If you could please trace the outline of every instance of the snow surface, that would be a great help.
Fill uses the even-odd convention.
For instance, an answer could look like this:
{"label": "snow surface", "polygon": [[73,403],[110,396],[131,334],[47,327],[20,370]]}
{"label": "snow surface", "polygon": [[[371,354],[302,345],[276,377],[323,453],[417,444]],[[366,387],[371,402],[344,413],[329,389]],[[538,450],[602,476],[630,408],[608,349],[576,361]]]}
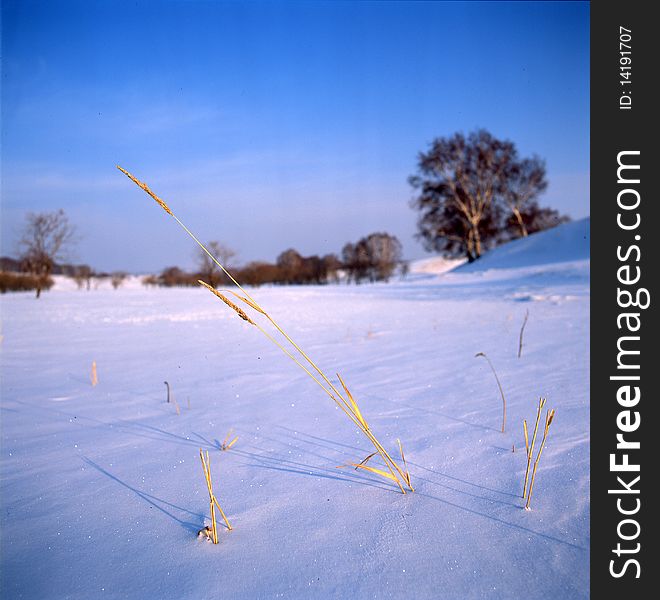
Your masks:
{"label": "snow surface", "polygon": [[[254,294],[328,373],[341,372],[375,433],[393,453],[401,437],[416,491],[405,495],[373,475],[335,467],[368,455],[369,443],[313,382],[253,328],[203,289],[146,289],[135,282],[120,289],[81,291],[60,285],[37,301],[29,292],[2,296],[1,589],[2,598],[383,598],[448,599],[589,597],[589,293],[588,220],[523,239],[443,276],[422,273],[385,285],[260,288]],[[557,410],[537,476],[531,511],[524,511],[521,495],[525,461],[522,419],[533,420],[539,395]],[[196,539],[196,531],[209,521],[208,497],[198,454],[199,447],[209,451],[217,495],[235,530],[222,530],[218,546]],[[488,364],[475,353],[485,352],[496,368],[507,398],[507,432],[501,434],[501,398]],[[222,453],[217,447],[232,426],[240,437],[233,449]],[[528,309],[522,358],[517,358],[519,330]],[[165,379],[169,382],[181,413],[166,401]],[[98,386],[89,384],[92,360],[98,364]]]}

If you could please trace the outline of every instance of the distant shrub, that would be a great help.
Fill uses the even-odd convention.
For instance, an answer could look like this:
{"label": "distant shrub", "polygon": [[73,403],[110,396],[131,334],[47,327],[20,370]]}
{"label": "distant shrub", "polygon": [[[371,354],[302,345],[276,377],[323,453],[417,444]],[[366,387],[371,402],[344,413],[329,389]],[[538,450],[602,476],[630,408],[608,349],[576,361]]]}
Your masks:
{"label": "distant shrub", "polygon": [[235,270],[235,276],[244,281],[248,285],[257,286],[269,283],[280,283],[282,279],[280,268],[277,265],[265,262],[252,262],[241,269]]}
{"label": "distant shrub", "polygon": [[364,280],[372,282],[379,281],[388,281],[402,262],[402,246],[399,240],[394,236],[383,232],[381,233],[373,233],[361,239],[355,244],[347,243],[342,250],[343,265],[348,275],[348,279],[358,283]]}
{"label": "distant shrub", "polygon": [[110,278],[113,289],[117,289],[122,286],[125,280],[128,276],[128,274],[124,272],[120,271],[115,272],[111,273]]}
{"label": "distant shrub", "polygon": [[158,286],[158,277],[155,275],[147,275],[142,278],[141,283],[146,287],[154,286]]}
{"label": "distant shrub", "polygon": [[30,291],[38,289],[45,290],[49,289],[53,286],[54,282],[51,277],[40,277],[29,274],[6,272],[0,272],[0,293],[23,291]]}
{"label": "distant shrub", "polygon": [[185,286],[193,286],[198,287],[198,280],[199,278],[197,274],[188,273],[177,267],[167,267],[158,277],[158,285],[166,287]]}
{"label": "distant shrub", "polygon": [[88,265],[79,265],[72,267],[68,266],[62,267],[64,274],[66,274],[73,278],[77,285],[78,289],[87,288],[85,289],[90,290],[92,277],[94,276],[94,270]]}

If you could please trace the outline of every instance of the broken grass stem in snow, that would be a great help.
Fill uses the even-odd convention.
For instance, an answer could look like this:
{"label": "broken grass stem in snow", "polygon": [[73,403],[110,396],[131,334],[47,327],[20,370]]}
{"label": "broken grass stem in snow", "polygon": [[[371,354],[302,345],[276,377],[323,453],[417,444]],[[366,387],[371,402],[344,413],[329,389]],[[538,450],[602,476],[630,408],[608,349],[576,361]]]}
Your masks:
{"label": "broken grass stem in snow", "polygon": [[[200,284],[207,288],[235,311],[243,320],[256,327],[272,342],[308,374],[347,415],[371,442],[387,467],[388,473],[383,471],[383,476],[396,482],[401,491],[405,494],[403,483],[413,492],[407,467],[405,472],[381,445],[369,428],[352,396],[340,378],[346,397],[341,393],[325,374],[279,325],[238,282],[204,245],[176,216],[165,202],[152,191],[149,187],[119,166],[117,168],[149,195],[170,215],[228,277],[241,293],[229,292],[249,307],[265,317],[270,324],[284,339],[285,343],[279,341],[253,320],[241,309],[207,283],[200,281]],[[380,475],[380,470],[368,469]]]}

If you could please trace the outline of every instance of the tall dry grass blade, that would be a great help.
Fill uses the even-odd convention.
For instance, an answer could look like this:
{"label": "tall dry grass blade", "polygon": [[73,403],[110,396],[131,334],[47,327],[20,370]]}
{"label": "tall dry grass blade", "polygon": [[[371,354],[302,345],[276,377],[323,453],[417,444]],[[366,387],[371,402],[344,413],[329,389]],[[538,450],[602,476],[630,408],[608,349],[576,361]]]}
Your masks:
{"label": "tall dry grass blade", "polygon": [[210,508],[211,524],[211,539],[214,544],[218,544],[217,531],[217,525],[215,515],[215,509],[213,499],[213,495],[212,482],[210,472],[210,459],[207,451],[205,459],[205,455],[200,447],[200,456],[209,495]]}
{"label": "tall dry grass blade", "polygon": [[217,529],[217,524],[215,514],[215,508],[217,507],[221,514],[228,530],[233,530],[213,491],[213,486],[210,469],[210,457],[208,451],[207,451],[205,456],[201,448],[199,450],[200,456],[209,494],[210,510],[212,524],[211,529],[213,544],[218,544]]}
{"label": "tall dry grass blade", "polygon": [[345,383],[339,374],[337,372],[337,376],[350,402],[352,411],[357,418],[365,429],[370,430],[366,422],[366,421],[362,415],[360,410],[352,395],[348,389]]}
{"label": "tall dry grass blade", "polygon": [[[311,377],[324,391],[347,415],[371,442],[382,459],[390,473],[386,478],[395,480],[401,492],[406,494],[402,484],[406,482],[406,478],[402,469],[391,457],[366,425],[366,420],[362,416],[354,400],[347,400],[327,376],[305,352],[259,304],[240,284],[233,276],[213,255],[203,244],[150,188],[119,166],[117,167],[121,171],[155,200],[172,216],[181,227],[209,257],[227,276],[243,295],[231,293],[250,307],[264,316],[272,326],[292,348],[291,352],[257,323],[251,320],[246,312],[241,313],[239,308],[216,290],[207,284],[200,282],[219,298],[234,310],[245,320],[255,325],[263,334]],[[294,351],[299,356],[300,360],[294,355]]]}
{"label": "tall dry grass blade", "polygon": [[546,441],[549,429],[550,426],[554,418],[555,412],[555,408],[546,412],[546,419],[543,436],[542,438],[537,456],[535,460],[528,492],[527,495],[527,501],[525,507],[526,510],[530,510],[530,505],[537,469]]}
{"label": "tall dry grass blade", "polygon": [[411,482],[409,471],[405,457],[400,439],[397,439],[401,456],[405,471],[405,479],[408,486],[414,492]]}
{"label": "tall dry grass blade", "polygon": [[[396,482],[396,477],[393,473],[389,472],[376,468],[372,467],[359,463],[348,463],[348,465],[356,468],[357,469],[363,469],[373,473],[377,474],[382,477],[389,479]],[[341,466],[337,468],[344,468]]]}
{"label": "tall dry grass blade", "polygon": [[[361,467],[361,465],[365,465],[371,458],[378,454],[378,452],[373,452],[363,459],[359,464]],[[359,467],[355,467],[357,471],[357,469]]]}
{"label": "tall dry grass blade", "polygon": [[98,384],[98,380],[97,369],[96,361],[95,360],[92,362],[91,373],[91,383],[92,387],[94,387]]}
{"label": "tall dry grass blade", "polygon": [[485,358],[489,365],[492,371],[499,389],[503,403],[503,414],[502,427],[501,432],[504,433],[505,431],[506,417],[506,401],[505,397],[500,381],[494,368],[490,360],[485,353],[480,352],[475,355],[475,357],[481,357]]}
{"label": "tall dry grass blade", "polygon": [[[529,473],[533,451],[538,430],[538,426],[540,421],[541,412],[546,402],[546,398],[540,398],[537,413],[531,444],[528,445],[527,454],[527,463],[524,481],[523,498],[524,500],[526,498]],[[525,432],[527,430],[525,422]]]}
{"label": "tall dry grass blade", "polygon": [[[529,456],[530,458],[529,441],[527,424],[526,420],[523,420],[524,437],[525,441],[526,456],[528,460],[527,471],[529,468]],[[526,472],[524,484],[522,497],[525,498],[525,493],[527,481],[527,472]]]}
{"label": "tall dry grass blade", "polygon": [[524,330],[528,320],[529,314],[529,310],[526,310],[525,316],[522,324],[519,336],[518,358],[521,358],[522,351],[523,345],[523,338]]}
{"label": "tall dry grass blade", "polygon": [[223,510],[219,504],[216,497],[214,495],[214,502],[217,507],[219,510],[223,519],[228,530],[233,530],[233,528],[229,522]]}

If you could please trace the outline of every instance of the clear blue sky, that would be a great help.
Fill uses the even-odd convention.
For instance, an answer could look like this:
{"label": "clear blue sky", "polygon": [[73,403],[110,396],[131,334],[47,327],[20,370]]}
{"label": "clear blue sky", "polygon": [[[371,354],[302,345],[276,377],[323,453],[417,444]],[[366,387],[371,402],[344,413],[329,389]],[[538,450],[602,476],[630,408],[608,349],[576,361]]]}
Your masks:
{"label": "clear blue sky", "polygon": [[71,259],[105,270],[155,271],[170,265],[193,266],[193,244],[164,212],[114,168],[118,163],[146,181],[203,240],[218,239],[237,250],[241,263],[256,259],[274,260],[280,251],[293,246],[303,254],[339,252],[343,244],[374,231],[385,230],[401,238],[407,259],[425,256],[420,244],[414,240],[416,213],[407,205],[413,193],[406,180],[415,170],[416,157],[433,138],[482,127],[515,143],[523,156],[536,153],[546,160],[550,185],[541,202],[578,218],[589,215],[589,4],[585,2],[353,2],[69,1],[2,0],[2,255],[15,255],[15,242],[26,213],[64,208],[82,236]]}

